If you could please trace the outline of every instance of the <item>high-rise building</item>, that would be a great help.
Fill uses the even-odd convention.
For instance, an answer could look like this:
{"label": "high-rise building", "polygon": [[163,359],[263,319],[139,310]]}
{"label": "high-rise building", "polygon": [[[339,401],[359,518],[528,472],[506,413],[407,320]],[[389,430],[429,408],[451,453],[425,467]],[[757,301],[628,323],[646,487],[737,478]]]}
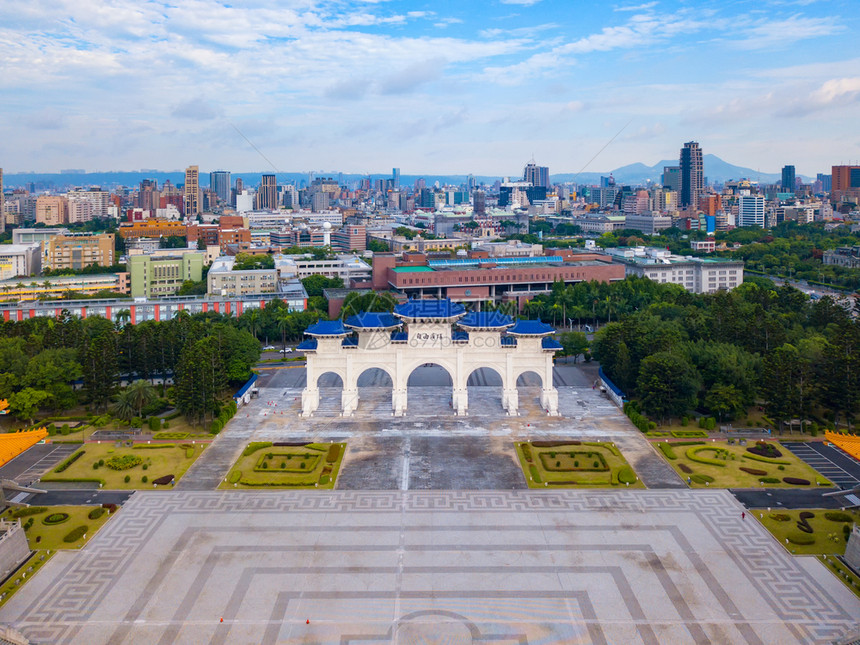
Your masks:
{"label": "high-rise building", "polygon": [[680,192],[681,186],[681,171],[680,166],[664,166],[662,177],[662,186],[672,191]]}
{"label": "high-rise building", "polygon": [[184,187],[185,207],[185,216],[189,218],[195,218],[200,212],[199,166],[194,165],[187,168],[185,172],[185,183]]}
{"label": "high-rise building", "polygon": [[5,205],[4,201],[3,186],[3,170],[4,169],[0,168],[0,233],[5,233],[5,222],[6,220],[4,207]]}
{"label": "high-rise building", "polygon": [[140,183],[138,198],[139,208],[153,212],[160,206],[160,200],[157,191],[158,189],[157,180],[144,179]]}
{"label": "high-rise building", "polygon": [[848,197],[856,199],[860,194],[860,166],[832,166],[832,179],[831,202],[841,201],[843,197]]}
{"label": "high-rise building", "polygon": [[817,173],[817,181],[821,183],[821,190],[825,192],[830,192],[832,188],[832,175],[826,175],[822,173]]}
{"label": "high-rise building", "polygon": [[214,171],[210,173],[210,189],[215,192],[219,200],[225,203],[229,203],[231,200],[231,173],[228,171]]}
{"label": "high-rise building", "polygon": [[752,226],[765,227],[765,198],[761,195],[742,195],[738,197],[738,210],[737,225],[740,227]]}
{"label": "high-rise building", "polygon": [[679,164],[681,176],[680,197],[680,206],[697,208],[699,195],[704,190],[703,159],[702,151],[697,142],[686,142],[680,152]]}
{"label": "high-rise building", "polygon": [[400,168],[395,167],[392,171],[392,189],[396,191],[400,189]]}
{"label": "high-rise building", "polygon": [[794,192],[795,188],[795,165],[787,165],[782,168],[781,185],[783,192]]}
{"label": "high-rise building", "polygon": [[550,188],[549,175],[549,167],[539,166],[532,162],[527,164],[524,170],[523,177],[524,181],[529,182],[535,187]]}
{"label": "high-rise building", "polygon": [[256,207],[261,210],[278,210],[277,182],[275,174],[263,174],[261,185],[256,197],[257,201]]}
{"label": "high-rise building", "polygon": [[54,226],[68,223],[68,204],[65,198],[61,196],[49,195],[40,195],[36,201],[36,223],[43,223],[47,226]]}

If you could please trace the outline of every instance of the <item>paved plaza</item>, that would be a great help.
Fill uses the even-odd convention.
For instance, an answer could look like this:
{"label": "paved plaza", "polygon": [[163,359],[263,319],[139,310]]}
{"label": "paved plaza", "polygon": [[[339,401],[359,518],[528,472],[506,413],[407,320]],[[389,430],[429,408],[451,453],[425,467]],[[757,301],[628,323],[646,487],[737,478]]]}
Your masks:
{"label": "paved plaza", "polygon": [[860,601],[812,558],[791,558],[752,518],[741,519],[741,507],[727,491],[634,491],[360,492],[341,491],[229,492],[171,492],[138,492],[80,553],[60,553],[0,611],[0,622],[12,624],[36,643],[131,644],[211,643],[367,644],[654,644],[715,643],[777,644],[810,643],[844,634],[860,618]]}

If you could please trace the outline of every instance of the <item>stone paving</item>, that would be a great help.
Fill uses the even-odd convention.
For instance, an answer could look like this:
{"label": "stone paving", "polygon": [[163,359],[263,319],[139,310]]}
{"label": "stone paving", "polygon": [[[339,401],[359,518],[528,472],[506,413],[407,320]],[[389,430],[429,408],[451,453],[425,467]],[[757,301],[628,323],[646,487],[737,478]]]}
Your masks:
{"label": "stone paving", "polygon": [[401,492],[299,491],[261,492],[138,492],[81,552],[60,554],[0,610],[0,622],[12,624],[35,643],[198,645],[202,643],[456,645],[479,643],[519,644],[778,644],[811,643],[838,637],[854,627],[860,615],[860,601],[816,561],[791,558],[752,517],[741,519],[741,507],[727,491],[567,491]]}

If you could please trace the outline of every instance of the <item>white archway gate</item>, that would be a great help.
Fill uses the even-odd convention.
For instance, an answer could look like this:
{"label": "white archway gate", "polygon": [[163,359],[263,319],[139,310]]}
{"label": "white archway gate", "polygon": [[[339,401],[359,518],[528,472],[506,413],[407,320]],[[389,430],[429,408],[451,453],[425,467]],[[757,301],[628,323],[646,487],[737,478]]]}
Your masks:
{"label": "white archway gate", "polygon": [[540,321],[514,319],[496,312],[466,312],[462,305],[446,300],[411,300],[396,307],[393,315],[385,313],[363,313],[342,321],[320,321],[304,332],[309,338],[297,347],[307,355],[307,385],[302,395],[302,416],[309,417],[319,408],[320,394],[317,379],[324,372],[334,372],[343,379],[342,414],[348,417],[357,409],[359,398],[357,379],[359,375],[371,368],[380,368],[390,376],[393,384],[391,406],[394,416],[402,416],[408,410],[407,384],[410,374],[417,368],[428,363],[439,365],[452,376],[452,402],[455,414],[464,416],[468,410],[468,377],[474,370],[482,367],[495,370],[502,378],[502,405],[510,416],[518,413],[517,378],[525,372],[536,372],[542,379],[541,404],[548,415],[558,415],[558,393],[552,384],[553,355],[562,346],[550,336],[555,329]]}

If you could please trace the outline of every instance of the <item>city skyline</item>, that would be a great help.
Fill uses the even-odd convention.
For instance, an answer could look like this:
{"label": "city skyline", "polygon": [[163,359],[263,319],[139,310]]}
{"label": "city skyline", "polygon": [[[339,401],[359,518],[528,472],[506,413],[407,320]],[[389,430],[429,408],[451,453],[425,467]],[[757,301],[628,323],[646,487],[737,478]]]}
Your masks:
{"label": "city skyline", "polygon": [[514,175],[520,160],[532,159],[556,172],[595,171],[638,161],[649,163],[675,158],[682,141],[698,140],[704,149],[772,173],[789,164],[808,177],[860,156],[860,140],[845,136],[860,107],[860,47],[850,35],[860,27],[860,16],[849,0],[829,2],[777,0],[735,3],[629,2],[571,8],[559,0],[509,0],[473,6],[440,2],[254,2],[239,8],[205,0],[179,6],[118,0],[107,12],[91,1],[58,4],[36,0],[25,5],[0,7],[4,100],[0,128],[5,172],[53,172],[66,168],[227,168],[257,168],[280,172],[294,169],[298,159],[305,169],[339,167],[352,174],[396,166],[411,172]]}

